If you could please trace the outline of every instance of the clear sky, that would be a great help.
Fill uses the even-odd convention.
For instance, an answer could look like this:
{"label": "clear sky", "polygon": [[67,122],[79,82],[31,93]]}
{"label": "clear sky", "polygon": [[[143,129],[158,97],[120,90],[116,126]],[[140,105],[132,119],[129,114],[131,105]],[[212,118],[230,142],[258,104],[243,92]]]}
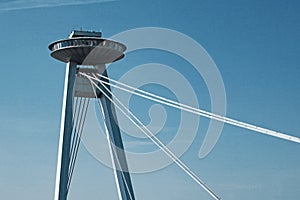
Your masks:
{"label": "clear sky", "polygon": [[[106,38],[133,28],[150,27],[160,27],[175,30],[192,38],[204,47],[217,65],[223,80],[226,91],[227,103],[227,116],[300,137],[300,80],[300,61],[298,53],[300,52],[300,1],[258,0],[245,1],[235,0],[224,1],[220,0],[156,1],[106,1],[96,0],[62,1],[55,3],[45,0],[33,1],[17,0],[15,1],[0,1],[0,54],[1,58],[0,135],[0,199],[28,199],[32,200],[53,199],[56,165],[65,65],[51,58],[47,46],[53,41],[67,37],[72,29],[101,30]],[[199,159],[198,153],[208,126],[209,120],[201,118],[196,138],[190,147],[180,158],[223,199],[270,199],[274,200],[291,199],[298,199],[300,195],[300,144],[286,141],[228,125],[225,125],[219,140],[210,154],[203,159]],[[195,183],[176,165],[173,164],[163,169],[148,173],[131,175],[137,199],[147,200],[154,199],[212,199],[209,195]],[[90,199],[118,199],[112,171],[93,157],[82,144],[79,153],[69,196],[69,200]],[[191,68],[190,64],[174,55],[161,51],[149,51],[128,53],[124,60],[111,66],[109,73],[111,77],[117,79],[136,66],[146,63],[161,63],[173,67],[184,74],[189,80],[203,109],[210,111],[210,98],[203,79]],[[149,102],[143,103],[138,99],[131,99],[137,114],[149,121],[145,107],[150,106]],[[165,108],[172,114],[161,134],[172,134],[170,127],[176,127],[178,112]],[[148,85],[143,88],[148,89],[173,99],[172,90]],[[141,148],[128,145],[129,150],[139,152]]]}

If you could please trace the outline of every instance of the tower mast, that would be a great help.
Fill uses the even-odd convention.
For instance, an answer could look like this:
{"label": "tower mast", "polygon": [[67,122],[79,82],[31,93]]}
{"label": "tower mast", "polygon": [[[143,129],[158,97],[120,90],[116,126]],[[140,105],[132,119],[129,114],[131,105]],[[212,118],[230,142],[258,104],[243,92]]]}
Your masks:
{"label": "tower mast", "polygon": [[[69,39],[59,40],[49,45],[52,57],[66,63],[66,69],[61,121],[59,144],[58,149],[55,194],[54,200],[67,200],[70,164],[71,141],[73,128],[73,101],[74,97],[99,98],[101,103],[106,126],[108,131],[109,143],[110,141],[112,164],[118,165],[113,168],[115,176],[117,188],[120,200],[133,200],[135,199],[129,171],[128,168],[121,135],[117,120],[114,106],[106,96],[110,96],[110,87],[103,91],[107,94],[105,96],[98,91],[97,97],[95,97],[91,87],[88,81],[76,73],[81,70],[92,72],[102,73],[102,75],[107,76],[107,73],[105,64],[113,62],[123,58],[124,56],[123,52],[126,50],[126,46],[120,43],[102,38],[101,32],[85,31],[75,31],[70,34]],[[80,66],[94,66],[91,68],[85,68]]]}

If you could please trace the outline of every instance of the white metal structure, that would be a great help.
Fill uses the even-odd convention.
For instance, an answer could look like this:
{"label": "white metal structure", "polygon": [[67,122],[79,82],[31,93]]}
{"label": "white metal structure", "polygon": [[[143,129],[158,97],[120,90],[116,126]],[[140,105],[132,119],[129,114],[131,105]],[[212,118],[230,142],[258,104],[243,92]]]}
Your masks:
{"label": "white metal structure", "polygon": [[[80,72],[95,72],[107,76],[105,64],[113,62],[123,58],[124,56],[123,52],[126,50],[126,46],[120,43],[102,38],[101,32],[79,31],[73,31],[68,39],[60,40],[48,45],[51,52],[51,56],[66,63],[66,69],[63,102],[61,120],[60,135],[58,153],[55,195],[54,200],[66,200],[72,176],[81,135],[83,128],[86,111],[88,104],[87,98],[100,98],[102,105],[102,109],[105,120],[109,142],[113,144],[111,151],[112,163],[119,163],[118,167],[114,167],[114,172],[120,200],[135,200],[134,194],[123,146],[122,140],[117,122],[112,116],[116,114],[111,102],[107,99],[107,95],[110,95],[109,87],[104,96],[99,90],[95,96],[88,80],[77,74]],[[83,66],[91,66],[89,67],[81,67]]]}

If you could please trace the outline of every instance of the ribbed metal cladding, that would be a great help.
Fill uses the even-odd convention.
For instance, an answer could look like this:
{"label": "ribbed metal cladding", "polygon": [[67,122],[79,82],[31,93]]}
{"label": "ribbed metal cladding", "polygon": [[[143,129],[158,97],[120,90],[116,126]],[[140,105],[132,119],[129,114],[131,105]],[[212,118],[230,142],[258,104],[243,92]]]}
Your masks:
{"label": "ribbed metal cladding", "polygon": [[51,51],[51,56],[63,62],[71,62],[69,61],[75,62],[80,65],[94,65],[110,63],[120,59],[124,57],[123,53],[126,49],[126,46],[120,43],[113,41],[104,39],[94,38],[86,38],[80,37],[82,38],[73,38],[64,40],[60,40],[53,43],[48,46]]}

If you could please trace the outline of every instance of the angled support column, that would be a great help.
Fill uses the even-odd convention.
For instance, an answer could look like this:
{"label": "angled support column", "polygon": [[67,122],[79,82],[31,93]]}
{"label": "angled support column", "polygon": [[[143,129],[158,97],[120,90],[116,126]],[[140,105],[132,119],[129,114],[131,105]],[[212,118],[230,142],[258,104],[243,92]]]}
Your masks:
{"label": "angled support column", "polygon": [[[104,95],[100,93],[100,100],[102,105],[105,122],[108,132],[108,134],[111,144],[109,144],[111,153],[113,167],[119,198],[119,200],[135,200],[134,194],[129,171],[128,172],[128,167],[125,154],[121,135],[116,116],[115,107],[108,98]],[[99,85],[102,89],[105,94],[112,98],[111,94],[103,87]],[[107,76],[107,72],[105,70],[102,76]],[[107,88],[110,92],[110,86],[106,85]],[[103,79],[103,81],[109,81]]]}
{"label": "angled support column", "polygon": [[70,156],[70,150],[71,138],[73,123],[73,102],[74,86],[76,75],[76,68],[77,64],[74,62],[68,62],[66,66],[65,80],[64,89],[62,109],[61,122],[60,133],[58,153],[57,168],[56,176],[55,195],[54,200],[67,200],[67,190],[69,170]]}

